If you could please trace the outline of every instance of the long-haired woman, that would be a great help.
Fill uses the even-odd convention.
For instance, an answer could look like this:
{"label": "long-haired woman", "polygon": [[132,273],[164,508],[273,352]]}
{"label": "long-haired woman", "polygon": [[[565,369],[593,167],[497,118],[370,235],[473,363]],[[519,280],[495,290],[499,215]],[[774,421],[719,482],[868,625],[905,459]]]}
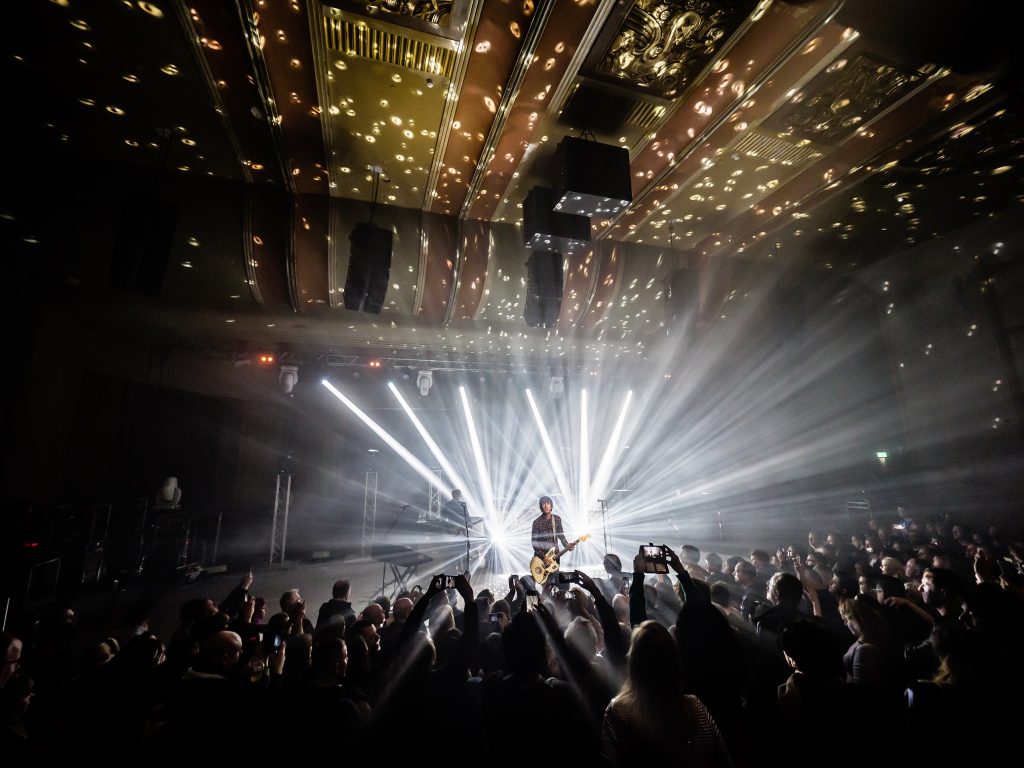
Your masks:
{"label": "long-haired woman", "polygon": [[644,621],[633,633],[628,659],[628,678],[606,709],[602,728],[601,745],[602,764],[606,766],[649,766],[664,761],[686,766],[731,766],[732,762],[715,722],[698,697],[684,694],[680,660],[676,644],[666,628],[654,621]]}

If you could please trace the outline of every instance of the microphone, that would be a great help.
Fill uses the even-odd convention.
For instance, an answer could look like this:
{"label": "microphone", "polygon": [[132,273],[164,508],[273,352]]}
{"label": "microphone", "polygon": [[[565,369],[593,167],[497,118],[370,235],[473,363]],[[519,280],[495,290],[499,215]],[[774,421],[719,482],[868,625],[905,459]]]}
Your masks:
{"label": "microphone", "polygon": [[467,504],[465,501],[461,501],[463,502],[460,502],[463,509],[464,510],[468,509],[467,508]]}
{"label": "microphone", "polygon": [[404,511],[405,509],[409,508],[410,504],[405,504],[400,507],[400,511]]}

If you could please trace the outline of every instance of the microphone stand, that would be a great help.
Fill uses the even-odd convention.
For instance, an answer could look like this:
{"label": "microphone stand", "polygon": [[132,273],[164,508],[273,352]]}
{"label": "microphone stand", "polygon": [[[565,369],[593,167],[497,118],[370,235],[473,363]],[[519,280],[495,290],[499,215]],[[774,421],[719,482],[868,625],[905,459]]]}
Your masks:
{"label": "microphone stand", "polygon": [[466,551],[466,573],[469,573],[471,569],[470,554],[469,518],[468,513],[467,503],[463,501],[461,503],[464,515]]}

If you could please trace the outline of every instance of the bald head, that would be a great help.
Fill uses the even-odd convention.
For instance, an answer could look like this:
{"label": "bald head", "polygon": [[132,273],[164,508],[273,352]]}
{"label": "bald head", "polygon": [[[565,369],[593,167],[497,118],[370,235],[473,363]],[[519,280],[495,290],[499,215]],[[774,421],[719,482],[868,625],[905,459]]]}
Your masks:
{"label": "bald head", "polygon": [[625,595],[617,594],[613,598],[612,605],[617,621],[628,626],[629,622],[629,600]]}
{"label": "bald head", "polygon": [[414,606],[413,602],[410,598],[402,597],[397,600],[392,608],[392,616],[396,622],[401,622],[407,620]]}
{"label": "bald head", "polygon": [[243,643],[238,633],[227,630],[215,632],[205,639],[201,645],[195,667],[197,671],[215,674],[224,674],[238,663],[243,649]]}
{"label": "bald head", "polygon": [[383,609],[378,603],[370,603],[362,612],[362,617],[375,625],[379,629],[383,624],[386,617]]}

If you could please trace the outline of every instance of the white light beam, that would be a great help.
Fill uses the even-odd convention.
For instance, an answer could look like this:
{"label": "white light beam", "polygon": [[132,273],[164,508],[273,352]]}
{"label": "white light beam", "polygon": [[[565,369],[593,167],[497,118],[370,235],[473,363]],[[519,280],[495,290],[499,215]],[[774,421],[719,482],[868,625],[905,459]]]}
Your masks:
{"label": "white light beam", "polygon": [[606,487],[610,481],[613,465],[618,456],[618,449],[627,411],[633,394],[631,389],[627,394],[611,437],[608,443],[591,486],[591,498],[588,505],[595,503],[599,497],[606,497],[607,493]]}
{"label": "white light beam", "polygon": [[497,517],[493,503],[494,491],[486,467],[481,446],[472,415],[467,395],[464,387],[460,385],[459,390],[470,437],[472,449],[477,466],[478,476],[480,484],[480,490],[483,495],[489,520],[493,524],[497,524]]}
{"label": "white light beam", "polygon": [[[327,380],[323,379],[321,383],[365,424],[408,463],[412,468],[431,484],[436,484],[437,476],[432,472],[393,437],[368,416]],[[445,489],[450,493],[451,488]]]}
{"label": "white light beam", "polygon": [[579,519],[583,521],[583,528],[588,530],[590,506],[589,500],[590,486],[590,466],[587,392],[583,388],[581,396],[580,441],[579,480],[578,499],[580,507],[579,514]]}
{"label": "white light beam", "polygon": [[560,461],[555,450],[530,389],[526,389],[525,392],[539,429],[544,447],[551,465],[565,505],[567,509],[574,509],[573,496]]}
{"label": "white light beam", "polygon": [[391,391],[438,462],[454,486],[464,490],[468,506],[474,506],[476,502],[467,485],[449,462],[436,442],[430,435],[401,394],[394,382],[389,382],[388,386]]}

